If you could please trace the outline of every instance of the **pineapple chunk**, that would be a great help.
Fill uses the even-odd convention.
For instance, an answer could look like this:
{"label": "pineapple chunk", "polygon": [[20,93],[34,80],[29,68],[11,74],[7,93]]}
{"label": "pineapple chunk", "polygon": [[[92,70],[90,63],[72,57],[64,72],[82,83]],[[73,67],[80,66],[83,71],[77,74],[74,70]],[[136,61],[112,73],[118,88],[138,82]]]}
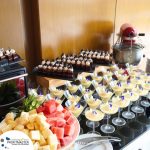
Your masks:
{"label": "pineapple chunk", "polygon": [[18,124],[22,125],[26,125],[28,122],[29,121],[23,118],[24,117],[20,117],[18,118],[14,121]]}
{"label": "pineapple chunk", "polygon": [[43,146],[47,144],[46,140],[44,139],[43,135],[40,134],[40,145]]}
{"label": "pineapple chunk", "polygon": [[34,142],[36,143],[33,143],[34,150],[39,150],[40,144],[39,146],[39,142]]}
{"label": "pineapple chunk", "polygon": [[23,117],[23,119],[28,121],[29,119],[29,113],[27,112],[22,112],[20,116],[22,119]]}
{"label": "pineapple chunk", "polygon": [[36,109],[32,109],[34,110],[29,111],[29,115],[36,114],[37,114],[37,113]]}
{"label": "pineapple chunk", "polygon": [[49,135],[52,135],[53,134],[51,130],[49,129],[45,129],[41,131],[44,138],[47,139]]}
{"label": "pineapple chunk", "polygon": [[47,139],[47,143],[49,144],[51,149],[53,150],[57,150],[58,141],[57,138],[56,134],[51,134],[53,135],[49,135]]}
{"label": "pineapple chunk", "polygon": [[13,128],[18,124],[13,120],[7,120],[6,123],[13,126],[11,127]]}
{"label": "pineapple chunk", "polygon": [[39,130],[33,130],[31,131],[30,132],[30,138],[33,140],[38,140],[39,142],[40,138],[40,134]]}
{"label": "pineapple chunk", "polygon": [[23,131],[24,127],[23,125],[19,124],[13,129],[16,130]]}
{"label": "pineapple chunk", "polygon": [[47,118],[45,117],[43,113],[39,113],[36,118],[36,122],[46,121]]}
{"label": "pineapple chunk", "polygon": [[41,131],[45,129],[45,128],[48,129],[50,128],[50,124],[45,121],[41,121],[40,124],[40,129]]}
{"label": "pineapple chunk", "polygon": [[12,130],[12,126],[11,125],[6,125],[8,126],[4,126],[6,127],[0,130],[4,133],[8,131]]}
{"label": "pineapple chunk", "polygon": [[51,150],[49,145],[44,145],[46,146],[41,146],[40,145],[39,150]]}
{"label": "pineapple chunk", "polygon": [[35,122],[37,115],[38,114],[31,114],[29,117],[29,122],[33,123],[34,122]]}
{"label": "pineapple chunk", "polygon": [[33,123],[29,123],[25,126],[30,130],[34,130],[34,124]]}
{"label": "pineapple chunk", "polygon": [[34,122],[34,126],[35,130],[39,130],[40,129],[40,125],[38,123]]}
{"label": "pineapple chunk", "polygon": [[3,134],[3,133],[0,129],[0,135]]}
{"label": "pineapple chunk", "polygon": [[15,116],[16,115],[12,112],[8,113],[5,117],[5,121],[8,120],[14,120]]}
{"label": "pineapple chunk", "polygon": [[0,124],[0,130],[1,130],[7,126],[7,124],[4,119]]}

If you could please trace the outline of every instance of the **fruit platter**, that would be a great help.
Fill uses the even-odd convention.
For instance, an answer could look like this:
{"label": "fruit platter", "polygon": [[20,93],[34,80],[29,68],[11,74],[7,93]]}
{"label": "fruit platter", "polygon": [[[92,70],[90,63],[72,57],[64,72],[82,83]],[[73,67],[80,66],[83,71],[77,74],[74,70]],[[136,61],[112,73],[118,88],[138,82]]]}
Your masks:
{"label": "fruit platter", "polygon": [[[78,136],[80,131],[80,126],[77,119],[74,116],[69,110],[65,108],[59,103],[55,100],[54,99],[50,99],[47,101],[40,101],[35,98],[36,97],[32,95],[25,99],[23,104],[21,107],[17,108],[12,108],[11,112],[7,114],[0,124],[0,135],[8,131],[12,130],[16,130],[24,132],[25,134],[29,136],[33,143],[34,149],[49,149],[56,150],[58,149],[65,150],[70,147],[71,147],[73,143],[74,143]],[[39,100],[42,100],[41,96]]]}

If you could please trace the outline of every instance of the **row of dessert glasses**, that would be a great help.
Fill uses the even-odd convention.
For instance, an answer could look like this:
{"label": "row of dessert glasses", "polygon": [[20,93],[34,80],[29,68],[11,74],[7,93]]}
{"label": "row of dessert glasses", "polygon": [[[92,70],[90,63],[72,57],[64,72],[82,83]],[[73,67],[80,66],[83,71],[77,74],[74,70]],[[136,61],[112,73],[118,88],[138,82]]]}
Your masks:
{"label": "row of dessert glasses", "polygon": [[[79,85],[73,85],[68,82],[66,84],[68,89],[69,90],[65,92],[66,98],[70,101],[67,101],[66,105],[75,115],[77,117],[81,114],[86,106],[87,103],[89,107],[85,110],[85,115],[87,119],[88,119],[86,123],[88,127],[92,127],[93,129],[94,134],[95,132],[95,127],[99,126],[99,121],[103,119],[105,113],[107,120],[107,124],[101,126],[101,130],[105,133],[111,133],[115,131],[115,130],[114,126],[110,125],[109,122],[109,116],[118,112],[118,117],[112,119],[112,123],[117,126],[121,126],[125,124],[127,122],[122,118],[120,117],[121,111],[121,109],[128,107],[128,110],[122,113],[122,116],[127,119],[131,119],[135,117],[135,115],[133,112],[137,113],[143,113],[143,108],[139,106],[139,97],[147,95],[147,94],[150,89],[150,83],[149,85],[150,80],[149,76],[146,74],[138,73],[133,70],[134,69],[128,68],[128,74],[123,74],[125,70],[117,68],[114,73],[110,72],[110,71],[105,72],[106,75],[102,77],[103,76],[98,76],[96,72],[91,75],[92,81],[80,76],[79,80],[81,84]],[[80,97],[76,95],[73,94],[79,90],[84,98],[85,101],[82,101],[82,105],[80,102],[79,104]],[[149,103],[146,99],[145,101],[141,101],[141,105],[143,104],[144,108],[149,106]],[[98,92],[99,98],[95,98],[94,99],[93,94],[96,90],[97,94]],[[130,108],[133,101],[136,101],[136,105],[131,108],[132,112],[131,113]],[[116,76],[118,80],[116,80],[112,81],[113,77],[112,79],[113,73]],[[92,84],[94,88],[94,90],[90,90],[89,88]],[[105,81],[105,85],[101,85],[102,81]],[[126,80],[129,78],[130,76],[130,80]],[[114,95],[113,97],[111,96]]]}

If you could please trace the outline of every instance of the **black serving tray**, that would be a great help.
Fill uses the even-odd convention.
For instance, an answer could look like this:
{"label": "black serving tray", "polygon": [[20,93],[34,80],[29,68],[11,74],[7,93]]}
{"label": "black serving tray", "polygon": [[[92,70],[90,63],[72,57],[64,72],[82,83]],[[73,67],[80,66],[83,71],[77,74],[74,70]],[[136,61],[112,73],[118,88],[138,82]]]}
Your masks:
{"label": "black serving tray", "polygon": [[77,78],[78,74],[85,72],[88,73],[93,73],[95,69],[96,66],[93,64],[91,68],[92,69],[86,70],[87,69],[82,69],[78,68],[80,69],[74,68],[74,74]]}
{"label": "black serving tray", "polygon": [[32,76],[33,75],[44,77],[48,77],[58,79],[65,80],[74,81],[75,80],[77,76],[74,74],[73,73],[73,77],[67,76],[63,76],[60,74],[50,74],[38,71],[38,70],[34,68],[32,72]]}

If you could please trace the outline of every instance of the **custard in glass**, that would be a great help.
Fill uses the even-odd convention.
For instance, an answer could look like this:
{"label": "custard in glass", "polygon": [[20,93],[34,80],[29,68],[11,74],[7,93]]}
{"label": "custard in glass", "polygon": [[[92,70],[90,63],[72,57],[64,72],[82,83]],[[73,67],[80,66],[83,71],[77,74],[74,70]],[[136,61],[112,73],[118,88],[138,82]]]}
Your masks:
{"label": "custard in glass", "polygon": [[80,103],[73,103],[67,108],[75,115],[73,116],[78,117],[82,112],[84,108]]}
{"label": "custard in glass", "polygon": [[118,107],[117,106],[112,104],[113,103],[102,103],[104,104],[100,105],[100,110],[104,113],[108,115],[110,115],[114,114],[118,112]]}
{"label": "custard in glass", "polygon": [[93,96],[92,96],[90,97],[86,100],[86,101],[90,108],[95,109],[102,103],[100,99],[93,98]]}
{"label": "custard in glass", "polygon": [[94,109],[87,108],[85,111],[85,116],[88,120],[93,121],[99,121],[103,119],[104,117],[104,112],[103,114],[100,110],[96,109],[92,110]]}

